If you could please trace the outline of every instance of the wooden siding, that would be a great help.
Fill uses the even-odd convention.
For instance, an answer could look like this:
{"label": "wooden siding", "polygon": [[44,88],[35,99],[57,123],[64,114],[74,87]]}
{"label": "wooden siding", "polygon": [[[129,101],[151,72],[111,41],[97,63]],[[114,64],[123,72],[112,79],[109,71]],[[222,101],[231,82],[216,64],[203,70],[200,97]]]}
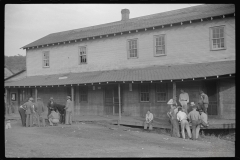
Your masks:
{"label": "wooden siding", "polygon": [[[187,24],[160,29],[150,30],[150,31],[119,35],[112,37],[93,40],[90,40],[86,42],[80,42],[62,45],[58,45],[35,49],[27,50],[27,76],[57,74],[71,72],[83,72],[103,70],[109,70],[138,67],[143,67],[151,65],[164,65],[177,64],[192,63],[209,62],[225,60],[235,60],[235,18],[226,18],[217,20],[198,22],[200,23]],[[226,50],[210,51],[210,40],[209,29],[214,26],[218,26],[220,25],[225,25],[226,33]],[[167,36],[166,41],[166,56],[154,57],[153,35],[165,34]],[[139,58],[135,59],[127,59],[127,52],[126,43],[128,39],[132,39],[134,38],[138,38],[138,50]],[[78,65],[78,46],[83,46],[87,45],[87,64],[82,65]],[[42,68],[42,51],[50,51],[50,68]]]}
{"label": "wooden siding", "polygon": [[233,78],[228,78],[230,79],[219,80],[218,84],[219,88],[219,98],[220,110],[220,114],[221,118],[228,119],[235,119],[236,114],[235,109],[236,109],[235,104],[236,104],[235,97],[236,99],[235,92],[236,94],[235,85],[235,79]]}

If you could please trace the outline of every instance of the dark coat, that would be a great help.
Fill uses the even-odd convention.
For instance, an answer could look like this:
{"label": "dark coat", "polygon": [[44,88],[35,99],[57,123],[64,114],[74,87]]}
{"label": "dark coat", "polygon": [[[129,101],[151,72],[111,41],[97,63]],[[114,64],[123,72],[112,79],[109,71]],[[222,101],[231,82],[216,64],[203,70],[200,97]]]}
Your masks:
{"label": "dark coat", "polygon": [[63,105],[55,103],[55,105],[56,111],[57,109],[60,114],[64,114],[65,112],[65,108],[64,110],[65,106],[66,105]]}

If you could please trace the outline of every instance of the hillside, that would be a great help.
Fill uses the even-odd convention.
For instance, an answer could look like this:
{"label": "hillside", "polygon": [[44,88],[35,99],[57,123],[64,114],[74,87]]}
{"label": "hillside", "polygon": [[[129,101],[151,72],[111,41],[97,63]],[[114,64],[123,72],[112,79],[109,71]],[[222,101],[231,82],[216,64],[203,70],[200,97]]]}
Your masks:
{"label": "hillside", "polygon": [[18,55],[16,56],[5,56],[5,67],[6,67],[12,71],[14,73],[16,73],[26,68],[26,56]]}

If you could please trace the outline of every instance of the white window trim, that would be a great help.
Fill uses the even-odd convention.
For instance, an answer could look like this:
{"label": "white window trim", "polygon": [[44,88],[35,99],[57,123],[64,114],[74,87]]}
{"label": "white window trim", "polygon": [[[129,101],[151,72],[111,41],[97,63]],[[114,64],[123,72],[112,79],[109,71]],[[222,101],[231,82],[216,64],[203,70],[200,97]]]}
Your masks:
{"label": "white window trim", "polygon": [[[88,64],[88,52],[87,45],[83,45],[85,46],[79,46],[78,49],[78,63],[79,65],[83,65]],[[80,48],[81,48],[84,47],[86,48],[86,62],[85,63],[81,63],[80,60]]]}
{"label": "white window trim", "polygon": [[[218,26],[213,26],[209,28],[210,36],[210,49],[211,51],[226,50],[227,49],[226,44],[226,26],[224,25],[220,25]],[[212,32],[213,28],[215,28],[216,27],[223,27],[224,33],[224,48],[213,48],[213,44],[212,39],[213,35]]]}
{"label": "white window trim", "polygon": [[[168,55],[167,54],[167,49],[166,45],[167,47],[166,42],[166,34],[161,34],[159,35],[154,35],[153,38],[153,49],[154,57],[159,57]],[[161,54],[160,56],[160,54],[156,54],[156,38],[161,36],[164,36],[165,52],[165,54]]]}
{"label": "white window trim", "polygon": [[[139,57],[139,46],[138,48],[139,45],[138,38],[134,38],[132,39],[128,39],[126,45],[127,43],[127,58],[130,59],[138,59]],[[137,42],[137,57],[130,57],[129,48],[129,41],[133,41],[131,40],[136,40]]]}
{"label": "white window trim", "polygon": [[[43,51],[42,54],[42,64],[43,68],[50,68],[50,56],[50,52],[48,51]],[[48,53],[48,63],[49,65],[47,66],[44,65],[44,59],[45,61],[44,56],[45,53]]]}

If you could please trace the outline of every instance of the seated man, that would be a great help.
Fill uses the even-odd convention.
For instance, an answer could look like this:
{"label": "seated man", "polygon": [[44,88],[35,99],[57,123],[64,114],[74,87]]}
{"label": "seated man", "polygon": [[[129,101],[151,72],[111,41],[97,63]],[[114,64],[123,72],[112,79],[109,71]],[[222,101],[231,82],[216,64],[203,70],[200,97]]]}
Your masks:
{"label": "seated man", "polygon": [[150,131],[151,130],[152,130],[153,116],[153,115],[150,111],[149,109],[146,115],[146,121],[144,123],[144,129],[147,129],[148,126]]}
{"label": "seated man", "polygon": [[52,110],[50,115],[49,116],[49,122],[52,127],[54,125],[52,124],[57,125],[59,122],[59,114],[53,110]]}
{"label": "seated man", "polygon": [[65,115],[66,111],[65,108],[64,110],[65,106],[60,104],[55,104],[55,106],[60,115],[60,123],[64,124],[65,122]]}

